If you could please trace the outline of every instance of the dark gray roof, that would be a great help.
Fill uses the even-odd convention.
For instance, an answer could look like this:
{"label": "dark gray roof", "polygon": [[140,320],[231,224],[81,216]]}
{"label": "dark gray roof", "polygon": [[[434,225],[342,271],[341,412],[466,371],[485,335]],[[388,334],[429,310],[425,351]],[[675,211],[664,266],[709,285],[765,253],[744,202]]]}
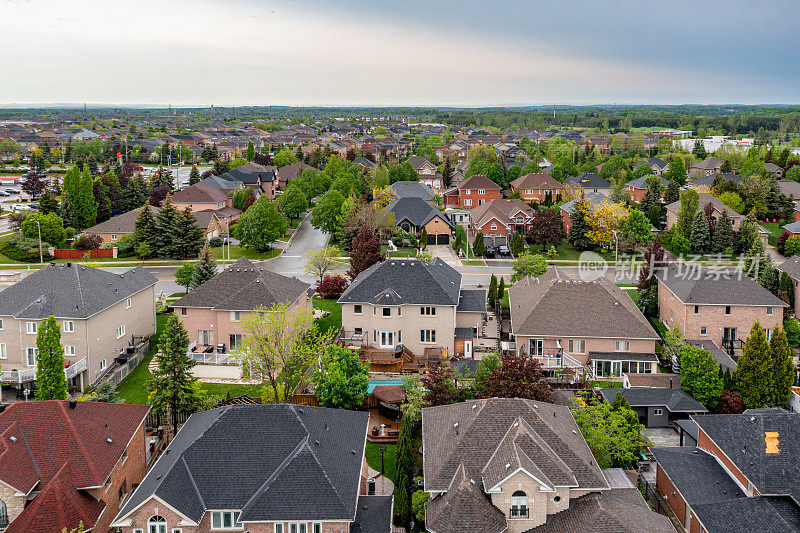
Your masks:
{"label": "dark gray roof", "polygon": [[451,229],[453,226],[449,219],[443,212],[420,197],[405,197],[395,200],[386,208],[393,213],[396,221],[399,225],[402,221],[407,221],[419,228],[423,226],[436,217],[440,217]]}
{"label": "dark gray roof", "polygon": [[423,305],[458,305],[462,275],[438,257],[427,263],[418,260],[390,259],[376,264],[361,273],[341,296],[338,302],[364,303],[390,305],[418,304]]}
{"label": "dark gray roof", "polygon": [[565,180],[565,183],[575,185],[581,188],[611,188],[611,183],[594,172],[585,172],[577,176],[570,177]]}
{"label": "dark gray roof", "polygon": [[456,327],[454,331],[454,337],[457,339],[473,339],[474,337],[473,332],[473,328],[469,327]]}
{"label": "dark gray roof", "polygon": [[480,289],[464,289],[460,291],[460,297],[457,309],[457,311],[466,312],[486,312],[487,292],[488,291]]}
{"label": "dark gray roof", "polygon": [[223,310],[249,311],[259,307],[267,307],[280,302],[289,304],[294,302],[311,286],[295,278],[290,278],[262,268],[257,268],[247,259],[243,257],[174,303],[173,307],[208,308]]}
{"label": "dark gray roof", "polygon": [[[800,414],[773,407],[772,409],[752,409],[737,415],[709,415],[693,417],[703,432],[709,436],[726,455],[744,474],[762,494],[781,495],[790,495],[800,503],[800,441],[797,437],[800,433]],[[766,453],[765,437],[767,432],[776,433],[778,451],[774,453]]]}
{"label": "dark gray roof", "polygon": [[433,190],[427,185],[418,181],[399,181],[389,186],[394,192],[396,198],[416,197],[428,200],[433,199],[434,194]]}
{"label": "dark gray roof", "polygon": [[463,463],[459,464],[446,493],[436,497],[425,504],[427,529],[434,533],[501,533],[507,529],[505,514],[492,504],[480,488],[480,478],[470,478],[467,474]]}
{"label": "dark gray roof", "polygon": [[732,372],[736,370],[737,364],[727,352],[719,347],[710,339],[686,339],[685,343],[702,348],[708,351],[717,362],[725,368],[729,368]]}
{"label": "dark gray roof", "polygon": [[275,172],[270,170],[260,171],[250,171],[237,167],[219,176],[223,180],[240,182],[241,183],[253,187],[259,186],[261,182],[272,182],[275,177]]}
{"label": "dark gray roof", "polygon": [[731,181],[735,183],[740,183],[742,178],[732,173],[720,173],[716,174],[710,174],[703,176],[697,178],[691,181],[690,185],[697,186],[702,186],[711,188],[713,184],[716,177],[719,176],[723,180]]}
{"label": "dark gray roof", "polygon": [[613,403],[616,398],[617,394],[621,394],[632,407],[664,406],[671,412],[707,413],[707,409],[703,405],[682,389],[637,387],[628,389],[614,388],[605,388],[600,390],[606,402]]}
{"label": "dark gray roof", "polygon": [[701,450],[691,447],[658,447],[650,448],[656,459],[690,506],[699,503],[712,503],[726,500],[746,495],[735,481],[725,471],[713,456]]}
{"label": "dark gray roof", "polygon": [[[599,192],[589,192],[585,194],[586,198],[590,207],[597,207],[601,205],[609,199],[603,194]],[[575,203],[576,203],[577,199],[573,199],[561,205],[560,209],[570,214],[573,212]]]}
{"label": "dark gray roof", "polygon": [[[800,256],[795,255],[785,260],[782,264],[776,266],[777,269],[781,271],[786,272],[788,275],[796,280],[800,280]],[[800,224],[798,224],[798,230],[800,233]]]}
{"label": "dark gray roof", "polygon": [[677,425],[694,440],[694,445],[697,442],[699,433],[699,427],[695,421],[691,418],[687,419],[680,419],[675,421],[676,425]]}
{"label": "dark gray roof", "polygon": [[391,522],[392,522],[393,496],[365,496],[363,495],[358,497],[358,507],[355,522],[350,524],[349,533],[389,533],[392,528]]}
{"label": "dark gray roof", "polygon": [[237,188],[243,184],[237,180],[228,180],[221,176],[211,175],[199,182],[222,190],[233,190]]}
{"label": "dark gray roof", "polygon": [[300,520],[336,520],[353,521],[356,515],[359,483],[368,421],[368,413],[305,406],[271,405],[238,405],[222,407],[192,415],[125,505],[115,520],[121,520],[152,496],[156,496],[192,520],[199,521],[207,509],[241,509],[241,521]]}
{"label": "dark gray roof", "polygon": [[800,221],[796,221],[794,222],[788,223],[782,226],[783,229],[788,231],[791,233],[796,234],[800,234]]}
{"label": "dark gray roof", "polygon": [[685,304],[731,305],[787,307],[787,304],[768,291],[738,270],[734,270],[723,272],[704,269],[696,263],[671,262],[666,269],[661,269],[656,275],[667,287],[676,296]]}
{"label": "dark gray roof", "polygon": [[637,168],[643,164],[647,164],[649,167],[656,166],[663,170],[668,168],[668,163],[660,159],[661,158],[652,157],[651,158],[647,158],[643,160],[633,167],[634,169]]}
{"label": "dark gray roof", "polygon": [[658,358],[655,354],[651,353],[623,352],[625,351],[615,352],[607,352],[589,351],[589,360],[625,361],[645,361],[658,362]]}
{"label": "dark gray roof", "polygon": [[[648,186],[646,182],[653,174],[645,176],[643,176],[632,180],[626,183],[627,186],[632,187],[636,189],[647,189]],[[669,183],[667,179],[659,177],[662,187],[667,187]]]}
{"label": "dark gray roof", "polygon": [[52,315],[58,318],[87,318],[157,283],[157,279],[140,266],[121,274],[117,274],[89,267],[76,263],[58,263],[45,266],[3,291],[0,300],[0,316],[13,316],[17,318],[42,319]]}

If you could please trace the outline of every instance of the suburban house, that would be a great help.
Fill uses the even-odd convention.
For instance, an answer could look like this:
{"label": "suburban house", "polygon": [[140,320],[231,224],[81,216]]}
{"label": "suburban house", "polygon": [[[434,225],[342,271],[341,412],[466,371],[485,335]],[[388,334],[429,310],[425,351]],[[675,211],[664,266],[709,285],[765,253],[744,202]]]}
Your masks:
{"label": "suburban house", "polygon": [[526,202],[531,202],[535,201],[539,203],[543,202],[549,193],[552,201],[555,202],[563,189],[563,185],[546,173],[530,173],[513,180],[510,184],[511,190],[519,193],[522,199]]}
{"label": "suburban house", "polygon": [[362,166],[365,170],[370,170],[376,166],[376,165],[377,164],[370,160],[365,157],[357,157],[353,162],[358,164]]}
{"label": "suburban house", "polygon": [[[631,197],[631,201],[638,204],[642,201],[648,188],[647,179],[654,175],[650,175],[648,176],[643,176],[627,182],[626,186]],[[659,177],[662,188],[662,199],[669,182],[664,177]]]}
{"label": "suburban house", "polygon": [[275,304],[282,303],[288,305],[290,311],[301,309],[311,310],[310,284],[257,267],[244,256],[171,305],[189,334],[195,351],[217,351],[220,346],[225,354],[237,349],[242,339],[243,331],[239,323],[241,317],[259,308],[268,308]]}
{"label": "suburban house", "polygon": [[700,161],[692,165],[689,170],[690,173],[709,174],[719,173],[724,163],[722,159],[712,156],[702,161]]}
{"label": "suburban house", "polygon": [[458,206],[469,209],[481,205],[493,199],[498,199],[502,198],[502,188],[484,175],[480,174],[476,174],[462,180],[458,186],[443,193],[444,202],[446,206]]}
{"label": "suburban house", "polygon": [[696,190],[699,192],[709,192],[714,185],[715,181],[719,182],[722,181],[729,181],[736,184],[740,184],[742,180],[741,176],[739,176],[733,173],[714,173],[700,176],[688,182],[687,186]]}
{"label": "suburban house", "polygon": [[610,197],[612,187],[610,182],[594,172],[586,172],[576,176],[567,178],[565,181],[565,185],[575,187],[581,190],[588,195],[590,193],[599,193]]}
{"label": "suburban house", "polygon": [[425,505],[426,529],[432,533],[460,533],[469,532],[492,533],[561,533],[618,532],[675,533],[668,517],[652,512],[637,489],[615,469],[600,469],[571,414],[570,407],[523,399],[492,398],[424,408],[422,418],[424,490],[432,497]]}
{"label": "suburban house", "polygon": [[1,381],[18,389],[35,380],[37,349],[36,340],[40,321],[54,315],[61,327],[61,338],[66,364],[65,373],[72,388],[81,391],[98,382],[114,363],[114,359],[139,340],[149,338],[156,331],[155,294],[156,278],[141,267],[117,274],[74,263],[51,263],[4,290],[0,299],[0,362],[2,366]]}
{"label": "suburban house", "polygon": [[[116,216],[87,229],[81,233],[86,234],[94,234],[100,236],[102,244],[115,243],[124,236],[134,233],[136,221],[144,207],[139,207]],[[195,225],[203,231],[204,238],[208,239],[220,236],[221,233],[227,233],[229,225],[224,225],[217,213],[224,216],[229,212],[234,212],[237,219],[240,211],[233,208],[225,208],[215,211],[206,210],[194,213],[196,220]],[[149,206],[154,218],[158,215],[160,207]]]}
{"label": "suburban house", "polygon": [[270,198],[274,198],[278,190],[275,167],[261,165],[254,162],[249,162],[241,166],[234,168],[219,176],[222,180],[239,182],[243,186],[253,189],[257,198],[263,193]]}
{"label": "suburban house", "polygon": [[[566,369],[574,373],[587,372],[596,377],[620,377],[626,373],[654,373],[658,371],[655,350],[658,335],[628,295],[616,285],[603,276],[594,281],[579,281],[566,278],[558,268],[552,268],[538,278],[528,277],[514,284],[509,290],[509,300],[512,334],[515,341],[514,348],[517,352],[537,359],[546,371]],[[591,307],[590,314],[579,302],[588,302]]]}
{"label": "suburban house", "polygon": [[431,162],[425,158],[417,155],[412,155],[408,160],[412,167],[417,172],[420,182],[430,187],[435,190],[439,190],[442,188],[443,178],[441,174],[437,172],[436,166]]}
{"label": "suburban house", "polygon": [[[178,210],[183,211],[187,208],[195,214],[201,227],[207,227],[206,238],[218,237],[220,233],[227,234],[231,225],[238,220],[241,211],[233,207],[233,199],[224,191],[213,186],[200,182],[175,193],[171,196],[171,201]],[[212,225],[217,227],[212,229]]]}
{"label": "suburban house", "polygon": [[747,410],[741,414],[710,414],[691,417],[697,428],[697,447],[658,447],[651,450],[657,462],[656,482],[658,490],[687,532],[749,533],[755,531],[800,531],[800,443],[796,437],[800,432],[800,414],[776,408]]}
{"label": "suburban house", "polygon": [[434,196],[434,191],[429,186],[417,181],[399,181],[389,185],[389,189],[391,189],[397,199],[412,197],[421,198],[426,201],[431,202]]}
{"label": "suburban house", "polygon": [[789,303],[791,308],[797,310],[798,308],[798,298],[800,298],[800,257],[795,255],[785,260],[783,263],[775,266],[779,271],[787,273],[792,280],[794,288],[794,301]]}
{"label": "suburban house", "polygon": [[273,533],[319,533],[360,532],[391,533],[392,496],[367,496],[366,464],[364,460],[368,415],[364,412],[293,405],[266,404],[262,405],[231,405],[193,414],[114,519],[111,525],[123,533],[197,533],[222,530]]}
{"label": "suburban house", "polygon": [[14,403],[0,410],[0,528],[7,533],[50,533],[75,530],[82,523],[84,531],[108,532],[111,520],[145,476],[149,452],[146,447],[144,425],[150,406],[70,400],[66,401],[51,400]]}
{"label": "suburban house", "polygon": [[288,183],[299,177],[303,170],[309,169],[316,170],[314,167],[302,162],[296,162],[285,166],[278,168],[276,172],[278,187],[280,191],[284,191]]}
{"label": "suburban house", "polygon": [[[728,213],[734,231],[738,231],[739,227],[746,217],[733,210],[711,194],[701,191],[698,195],[698,206],[697,213],[704,213],[707,205],[711,204],[713,208],[712,216],[715,221],[722,215],[723,211]],[[667,228],[673,227],[677,222],[677,217],[681,204],[679,200],[666,205],[667,215]]]}
{"label": "suburban house", "polygon": [[677,420],[686,419],[691,415],[708,413],[707,409],[684,390],[680,388],[646,387],[634,387],[630,388],[608,388],[599,390],[605,401],[612,404],[619,393],[630,405],[632,410],[637,413],[640,422],[648,428],[665,427],[676,422]]}
{"label": "suburban house", "polygon": [[729,351],[740,349],[754,322],[759,320],[769,339],[774,328],[783,324],[783,309],[788,305],[739,271],[722,272],[704,269],[697,264],[673,262],[657,273],[659,312],[660,320],[669,328],[678,326],[686,338],[708,340]]}
{"label": "suburban house", "polygon": [[449,218],[439,209],[420,197],[406,197],[395,200],[386,208],[393,213],[397,226],[407,232],[417,235],[424,229],[427,235],[427,244],[431,245],[442,244],[449,244],[453,226]]}
{"label": "suburban house", "polygon": [[469,212],[471,229],[475,234],[482,232],[486,245],[500,246],[508,244],[513,233],[517,232],[524,236],[529,228],[535,214],[533,209],[521,199],[496,199],[477,207],[472,208]]}
{"label": "suburban house", "polygon": [[640,166],[645,165],[650,168],[655,175],[659,176],[663,176],[668,169],[669,164],[659,158],[655,157],[651,157],[643,160],[634,166],[632,170],[637,170]]}
{"label": "suburban house", "polygon": [[462,289],[462,275],[438,257],[428,263],[411,259],[390,259],[376,264],[361,272],[339,299],[342,306],[343,337],[351,342],[389,352],[393,357],[396,347],[401,346],[416,355],[423,355],[427,349],[442,350],[449,356],[460,355],[471,358],[476,341],[483,336],[483,323],[486,316],[486,291]]}
{"label": "suburban house", "polygon": [[800,220],[800,183],[792,180],[777,180],[777,185],[781,193],[792,199],[795,205],[794,221]]}
{"label": "suburban house", "polygon": [[774,163],[770,162],[766,162],[764,165],[766,170],[772,174],[775,178],[779,180],[783,179],[784,175],[784,169]]}
{"label": "suburban house", "polygon": [[[560,208],[564,229],[568,231],[571,225],[571,221],[570,217],[574,211],[577,199],[573,199],[561,205]],[[601,207],[605,203],[610,202],[609,198],[605,195],[600,193],[590,192],[585,194],[590,210],[595,211]]]}

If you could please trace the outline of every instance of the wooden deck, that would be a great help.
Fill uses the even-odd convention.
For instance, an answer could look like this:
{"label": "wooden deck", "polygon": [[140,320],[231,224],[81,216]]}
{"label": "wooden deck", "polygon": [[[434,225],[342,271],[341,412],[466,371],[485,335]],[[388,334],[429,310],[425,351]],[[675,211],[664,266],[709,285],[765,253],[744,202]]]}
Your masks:
{"label": "wooden deck", "polygon": [[424,355],[416,355],[403,346],[402,353],[389,349],[381,349],[370,347],[362,347],[359,351],[359,356],[362,362],[370,361],[370,372],[395,373],[410,373],[427,371],[431,365],[447,361],[446,349],[436,347],[426,348]]}
{"label": "wooden deck", "polygon": [[[377,443],[385,443],[392,444],[397,442],[399,431],[399,423],[384,416],[376,409],[369,409],[369,417],[367,441]],[[380,430],[381,424],[385,424],[385,436],[380,436]],[[377,435],[373,435],[373,428],[377,428]]]}

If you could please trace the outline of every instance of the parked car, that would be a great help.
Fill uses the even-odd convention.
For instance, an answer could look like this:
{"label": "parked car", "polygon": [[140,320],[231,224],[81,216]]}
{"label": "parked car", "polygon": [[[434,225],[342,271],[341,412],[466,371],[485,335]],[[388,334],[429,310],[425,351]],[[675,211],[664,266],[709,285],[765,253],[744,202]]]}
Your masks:
{"label": "parked car", "polygon": [[6,188],[5,191],[6,192],[10,194],[19,194],[20,192],[19,190],[11,188]]}
{"label": "parked car", "polygon": [[0,197],[6,197],[11,196],[8,192],[2,191],[0,191]]}
{"label": "parked car", "polygon": [[30,209],[38,210],[39,208],[39,203],[30,203],[29,206]]}
{"label": "parked car", "polygon": [[501,257],[510,257],[511,253],[509,247],[505,245],[502,245],[498,247],[498,252]]}
{"label": "parked car", "polygon": [[496,254],[496,251],[494,247],[489,246],[485,248],[484,255],[485,258],[494,258]]}

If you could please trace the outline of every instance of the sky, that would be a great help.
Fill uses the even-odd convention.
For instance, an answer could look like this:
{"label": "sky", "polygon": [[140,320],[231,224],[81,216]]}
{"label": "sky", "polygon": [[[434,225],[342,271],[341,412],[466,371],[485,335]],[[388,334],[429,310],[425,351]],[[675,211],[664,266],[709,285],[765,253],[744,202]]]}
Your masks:
{"label": "sky", "polygon": [[280,105],[303,106],[483,106],[575,104],[800,104],[800,4],[797,0],[749,1],[617,0],[613,1],[377,0],[138,0],[134,2],[78,0],[0,0],[0,105],[91,104],[201,106]]}

